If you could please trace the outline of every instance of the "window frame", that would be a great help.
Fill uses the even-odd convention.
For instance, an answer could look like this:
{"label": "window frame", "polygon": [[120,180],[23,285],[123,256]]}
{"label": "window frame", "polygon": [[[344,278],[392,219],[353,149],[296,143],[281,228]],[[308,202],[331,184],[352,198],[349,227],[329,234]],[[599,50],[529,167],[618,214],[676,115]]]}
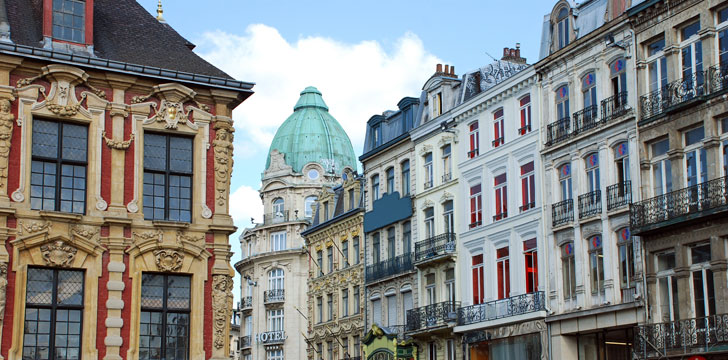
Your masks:
{"label": "window frame", "polygon": [[[195,189],[194,185],[195,163],[194,159],[195,149],[195,136],[172,134],[160,132],[145,132],[144,139],[146,146],[146,136],[148,135],[165,137],[166,143],[165,147],[166,151],[166,163],[164,171],[147,169],[146,162],[142,158],[143,166],[143,173],[159,174],[163,174],[165,178],[165,185],[168,190],[170,188],[170,176],[189,177],[190,181],[190,187],[189,207],[184,209],[180,206],[179,211],[185,210],[189,211],[190,217],[189,221],[170,219],[170,196],[169,191],[165,191],[164,196],[165,201],[164,210],[164,219],[155,218],[154,216],[148,218],[146,212],[144,212],[144,219],[148,221],[174,221],[186,223],[191,223],[194,219],[195,211],[194,213],[193,208]],[[190,141],[190,151],[193,157],[190,161],[191,163],[190,172],[186,173],[178,171],[173,171],[170,169],[171,155],[171,138],[186,139]],[[146,151],[145,147],[142,147],[142,152]],[[182,200],[181,196],[179,199]]]}
{"label": "window frame", "polygon": [[606,275],[604,265],[604,259],[603,238],[599,233],[588,237],[587,240],[589,244],[589,267],[591,282],[591,295],[605,295],[605,277]]}
{"label": "window frame", "polygon": [[520,127],[518,131],[519,135],[524,136],[532,131],[532,123],[531,104],[530,93],[523,96],[518,100],[520,105],[519,109],[520,119]]}
{"label": "window frame", "polygon": [[482,219],[483,212],[482,205],[482,183],[477,183],[477,184],[470,186],[470,194],[469,198],[470,204],[470,221],[469,228],[472,229],[476,227],[481,226],[483,222]]}
{"label": "window frame", "polygon": [[468,125],[469,129],[469,141],[470,149],[468,153],[468,159],[471,159],[479,155],[479,125],[477,120],[472,122]]}
{"label": "window frame", "polygon": [[504,144],[505,144],[504,109],[501,107],[493,112],[493,120],[494,128],[493,139],[492,144],[493,148],[496,148]]}
{"label": "window frame", "polygon": [[481,304],[485,302],[485,291],[484,268],[484,254],[480,253],[471,256],[471,277],[473,293],[473,305]]}
{"label": "window frame", "polygon": [[[87,6],[86,1],[72,0],[52,0],[51,17],[51,35],[53,39],[76,44],[85,44],[86,40],[86,18]],[[82,7],[81,15],[75,14],[75,9],[69,12],[64,10],[62,5],[67,2],[71,3],[75,5],[80,3]],[[59,23],[56,22],[56,13],[63,17],[67,16],[71,16],[71,26],[62,25],[63,21]],[[64,35],[66,34],[56,33],[57,26],[59,30],[71,29],[71,37],[69,38]],[[80,18],[81,28],[77,27],[73,24],[76,18]],[[77,31],[80,32],[80,39],[74,38],[73,33]],[[57,9],[57,4],[60,4],[61,10]]]}
{"label": "window frame", "polygon": [[521,180],[521,204],[520,211],[523,212],[536,207],[536,201],[535,170],[535,161],[533,160],[520,166]]}
{"label": "window frame", "polygon": [[504,219],[508,217],[508,213],[507,209],[508,207],[507,184],[507,174],[508,173],[504,172],[495,176],[494,177],[494,212],[493,221],[499,221]]}
{"label": "window frame", "polygon": [[[574,241],[569,241],[560,245],[561,264],[562,276],[562,286],[563,296],[565,300],[576,300],[576,281],[575,266]],[[566,282],[568,277],[568,283]]]}
{"label": "window frame", "polygon": [[401,196],[408,196],[410,193],[410,161],[408,160],[404,160],[401,165],[402,188],[402,192]]}
{"label": "window frame", "polygon": [[523,249],[525,278],[526,293],[533,293],[538,291],[538,285],[539,281],[538,276],[538,246],[536,237],[523,241]]}
{"label": "window frame", "polygon": [[[192,315],[192,276],[184,274],[170,273],[146,272],[142,272],[142,281],[145,275],[154,276],[162,276],[163,280],[163,293],[162,308],[154,307],[146,307],[140,304],[140,314],[144,312],[162,312],[162,328],[166,329],[167,326],[167,313],[180,313],[188,315],[187,334],[190,334],[190,330]],[[177,309],[169,310],[167,302],[168,288],[168,283],[167,279],[170,277],[185,277],[189,279],[189,292],[188,296],[189,302],[189,307],[186,309]],[[162,336],[161,349],[162,358],[167,357],[166,350],[167,346],[166,335],[166,330],[158,336]],[[188,338],[186,342],[186,359],[190,359],[190,342]],[[142,336],[141,332],[138,336]]]}

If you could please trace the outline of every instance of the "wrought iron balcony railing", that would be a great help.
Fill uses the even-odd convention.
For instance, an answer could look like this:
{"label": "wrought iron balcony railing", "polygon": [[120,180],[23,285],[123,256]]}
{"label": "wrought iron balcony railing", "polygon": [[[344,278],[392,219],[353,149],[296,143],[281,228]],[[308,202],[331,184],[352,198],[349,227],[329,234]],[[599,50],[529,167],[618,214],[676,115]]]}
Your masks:
{"label": "wrought iron balcony railing", "polygon": [[624,91],[617,94],[607,98],[601,101],[602,117],[602,122],[608,122],[625,114],[628,110],[628,93]]}
{"label": "wrought iron balcony railing", "polygon": [[633,352],[641,359],[656,358],[663,358],[669,355],[678,358],[682,355],[687,355],[697,353],[709,353],[713,351],[724,351],[728,345],[728,313],[700,318],[695,318],[663,323],[641,325],[636,327]]}
{"label": "wrought iron balcony railing", "polygon": [[252,308],[252,296],[247,296],[242,298],[242,307],[243,309],[247,309]]}
{"label": "wrought iron balcony railing", "polygon": [[251,346],[251,336],[249,335],[245,336],[240,337],[239,344],[239,348],[240,350],[250,348]]}
{"label": "wrought iron balcony railing", "polygon": [[284,289],[274,289],[272,290],[268,290],[264,292],[264,303],[271,303],[282,302],[285,300],[285,296]]}
{"label": "wrought iron balcony railing", "polygon": [[480,149],[476,148],[467,152],[469,160],[471,158],[477,157],[479,154],[479,150]]}
{"label": "wrought iron balcony railing", "polygon": [[525,126],[518,129],[518,134],[520,135],[524,135],[530,132],[531,132],[531,124],[530,124],[525,125]]}
{"label": "wrought iron balcony railing", "polygon": [[586,106],[583,110],[574,113],[573,116],[574,129],[573,130],[574,134],[576,134],[595,128],[599,125],[598,112],[598,106],[596,105]]}
{"label": "wrought iron balcony railing", "polygon": [[567,117],[560,119],[555,122],[548,125],[547,128],[547,141],[546,145],[550,146],[555,144],[567,140],[571,133],[571,126],[570,119],[567,115]]}
{"label": "wrought iron balcony railing", "polygon": [[602,209],[601,192],[599,189],[594,191],[578,196],[579,208],[579,220],[587,217],[596,215],[601,213]]}
{"label": "wrought iron balcony railing", "polygon": [[631,181],[625,181],[620,183],[612,185],[607,187],[607,210],[610,211],[631,204]]}
{"label": "wrought iron balcony railing", "polygon": [[574,218],[573,199],[568,199],[558,203],[552,204],[552,226],[554,227],[572,222],[573,222]]}
{"label": "wrought iron balcony railing", "polygon": [[636,287],[633,286],[628,288],[621,288],[622,303],[632,303],[636,301],[637,299],[637,291]]}
{"label": "wrought iron balcony railing", "polygon": [[709,85],[711,94],[716,94],[728,89],[728,65],[716,65],[711,67],[709,71]]}
{"label": "wrought iron balcony railing", "polygon": [[418,262],[437,257],[442,255],[454,253],[456,248],[456,235],[453,233],[445,233],[417,242],[415,245],[415,261]]}
{"label": "wrought iron balcony railing", "polygon": [[256,342],[266,345],[277,344],[283,344],[287,337],[284,330],[278,330],[276,331],[271,331],[260,333],[256,335]]}
{"label": "wrought iron balcony railing", "polygon": [[502,137],[497,138],[491,142],[493,147],[497,147],[503,144],[504,144],[504,137],[500,136]]}
{"label": "wrought iron balcony railing", "polygon": [[414,269],[413,262],[413,253],[408,253],[387,259],[371,265],[366,266],[365,275],[367,283],[372,282],[387,277],[403,273]]}
{"label": "wrought iron balcony railing", "polygon": [[472,229],[478,227],[482,225],[482,221],[477,221],[473,222],[469,224],[469,228]]}
{"label": "wrought iron balcony railing", "polygon": [[640,97],[641,116],[643,120],[651,118],[665,113],[682,104],[707,94],[708,90],[706,79],[707,73],[706,71],[692,73],[688,76],[676,81],[670,83],[658,89]]}
{"label": "wrought iron balcony railing", "polygon": [[515,296],[504,299],[496,300],[480,304],[459,308],[457,312],[457,325],[462,326],[481,322],[488,321],[545,310],[546,301],[544,292],[540,291],[539,292],[529,293]]}
{"label": "wrought iron balcony railing", "polygon": [[285,222],[289,221],[289,213],[288,209],[283,211],[266,214],[264,214],[264,225],[268,225],[273,224]]}
{"label": "wrought iron balcony railing", "polygon": [[424,182],[424,189],[428,189],[432,187],[433,187],[433,180],[431,179],[429,180]]}
{"label": "wrought iron balcony railing", "polygon": [[497,214],[493,216],[493,222],[501,220],[507,218],[508,214],[507,211],[502,211],[504,212],[497,213]]}
{"label": "wrought iron balcony railing", "polygon": [[635,234],[657,227],[704,216],[728,210],[728,193],[726,177],[722,177],[655,197],[633,204],[630,208],[630,216],[631,226]]}
{"label": "wrought iron balcony railing", "polygon": [[453,326],[457,319],[457,311],[460,306],[460,302],[456,301],[447,301],[429,305],[413,309],[407,311],[406,332],[413,332],[423,330],[430,328],[445,326],[452,322]]}
{"label": "wrought iron balcony railing", "polygon": [[442,175],[442,182],[445,183],[451,180],[452,178],[452,173],[449,172]]}
{"label": "wrought iron balcony railing", "polygon": [[520,211],[523,212],[533,208],[535,208],[535,202],[532,202],[525,204],[519,207]]}

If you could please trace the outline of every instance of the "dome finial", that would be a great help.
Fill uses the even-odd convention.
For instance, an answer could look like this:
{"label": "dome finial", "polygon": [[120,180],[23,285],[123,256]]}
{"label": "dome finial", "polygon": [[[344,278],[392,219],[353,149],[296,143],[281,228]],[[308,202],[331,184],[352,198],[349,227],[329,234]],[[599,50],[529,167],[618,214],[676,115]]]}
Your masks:
{"label": "dome finial", "polygon": [[164,18],[163,17],[163,13],[162,0],[158,0],[157,15],[156,19],[160,22],[164,23],[165,22],[166,22]]}

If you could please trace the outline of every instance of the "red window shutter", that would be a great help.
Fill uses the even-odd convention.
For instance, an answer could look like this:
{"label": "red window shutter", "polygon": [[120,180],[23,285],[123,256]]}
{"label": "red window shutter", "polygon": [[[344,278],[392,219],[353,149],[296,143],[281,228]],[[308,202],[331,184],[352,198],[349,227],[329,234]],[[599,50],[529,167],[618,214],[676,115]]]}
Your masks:
{"label": "red window shutter", "polygon": [[498,298],[500,299],[504,299],[504,267],[503,269],[504,263],[500,261],[499,261],[497,266],[498,288]]}
{"label": "red window shutter", "polygon": [[524,208],[524,210],[528,208],[525,207],[529,204],[530,200],[528,197],[528,178],[522,178],[522,205]]}
{"label": "red window shutter", "polygon": [[504,277],[505,288],[504,297],[502,298],[506,298],[510,296],[510,277],[509,260],[504,261],[505,272]]}
{"label": "red window shutter", "polygon": [[529,192],[530,196],[529,197],[529,201],[534,204],[533,205],[535,208],[535,175],[531,174],[533,175],[529,176]]}

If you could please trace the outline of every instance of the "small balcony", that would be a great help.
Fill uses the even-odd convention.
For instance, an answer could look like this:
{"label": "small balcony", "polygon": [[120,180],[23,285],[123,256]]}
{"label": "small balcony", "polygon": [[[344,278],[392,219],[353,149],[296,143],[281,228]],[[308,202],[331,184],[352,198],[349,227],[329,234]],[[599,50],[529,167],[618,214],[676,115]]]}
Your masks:
{"label": "small balcony", "polygon": [[264,291],[264,303],[267,304],[277,303],[284,302],[285,300],[285,296],[284,289],[272,289],[274,290],[270,290]]}
{"label": "small balcony", "polygon": [[253,310],[252,309],[252,296],[246,296],[242,298],[241,305],[243,311]]}
{"label": "small balcony", "polygon": [[475,149],[468,151],[468,159],[470,159],[478,156],[479,154],[479,150],[480,149],[476,148]]}
{"label": "small balcony", "polygon": [[627,181],[616,184],[607,187],[607,210],[610,211],[618,209],[622,207],[628,206],[632,202],[631,191],[631,181]]}
{"label": "small balcony", "polygon": [[632,303],[636,301],[637,301],[639,295],[637,291],[636,287],[632,286],[633,287],[621,288],[621,293],[622,303]]}
{"label": "small balcony", "polygon": [[429,180],[424,182],[424,189],[428,189],[433,187],[433,180],[431,179]]}
{"label": "small balcony", "polygon": [[492,145],[494,148],[504,144],[504,137],[500,136],[502,137],[496,138],[496,139],[492,141]]}
{"label": "small balcony", "polygon": [[531,203],[527,203],[519,207],[520,212],[524,212],[530,209],[536,208],[535,207],[535,202],[529,202]]}
{"label": "small balcony", "polygon": [[691,220],[715,215],[726,212],[728,208],[728,193],[726,177],[716,179],[678,190],[642,201],[631,205],[630,210],[631,227],[634,234],[639,235],[653,230]]}
{"label": "small balcony", "polygon": [[[702,354],[709,359],[714,357],[706,356],[714,352],[724,353],[728,348],[728,313],[700,318],[695,318],[663,323],[641,325],[636,327],[633,349],[635,354],[641,359],[686,358],[695,354]],[[724,358],[720,356],[716,358]]]}
{"label": "small balcony", "polygon": [[698,100],[703,96],[707,94],[709,89],[708,84],[705,80],[708,72],[702,71],[691,74],[682,79],[670,83],[658,89],[640,97],[640,104],[642,120],[643,123],[651,118],[671,112],[680,108],[693,100]]}
{"label": "small balcony", "polygon": [[445,259],[455,253],[456,245],[456,235],[453,233],[443,233],[445,234],[438,235],[416,243],[415,246],[415,264],[420,265],[426,263],[437,262],[435,261]]}
{"label": "small balcony", "polygon": [[628,106],[628,93],[624,91],[617,94],[607,98],[601,101],[602,117],[602,121],[607,122],[611,121],[627,113],[629,109]]}
{"label": "small balcony", "polygon": [[239,350],[249,349],[251,346],[251,336],[249,335],[245,336],[240,337],[239,342]]}
{"label": "small balcony", "polygon": [[365,272],[366,282],[368,283],[376,281],[380,279],[396,275],[402,274],[402,273],[414,270],[413,261],[413,253],[407,253],[372,264],[367,266]]}
{"label": "small balcony", "polygon": [[556,227],[573,222],[574,218],[573,199],[568,199],[557,203],[552,204],[552,227]]}
{"label": "small balcony", "polygon": [[442,182],[445,183],[451,180],[452,180],[452,173],[444,173],[446,174],[442,175]]}
{"label": "small balcony", "polygon": [[524,135],[530,132],[531,132],[531,124],[530,124],[525,125],[525,126],[518,129],[518,134],[520,135]]}
{"label": "small balcony", "polygon": [[502,220],[508,217],[508,215],[507,211],[503,211],[498,213],[492,217],[493,221],[494,222]]}
{"label": "small balcony", "polygon": [[289,221],[289,213],[288,209],[283,211],[266,214],[264,214],[264,225],[267,225],[281,223]]}
{"label": "small balcony", "polygon": [[580,111],[574,113],[573,116],[574,126],[573,133],[579,133],[584,132],[599,126],[598,111],[597,105],[593,105],[587,107]]}
{"label": "small balcony", "polygon": [[555,122],[548,125],[547,128],[547,141],[546,145],[551,146],[568,139],[571,133],[571,126],[570,119],[567,115],[567,117],[560,119]]}
{"label": "small balcony", "polygon": [[413,309],[407,311],[406,330],[409,333],[436,328],[446,327],[455,324],[457,319],[457,310],[460,306],[460,302],[447,301],[434,304],[428,305]]}
{"label": "small balcony", "polygon": [[284,330],[280,330],[276,331],[271,331],[260,333],[256,335],[256,341],[261,344],[266,345],[283,344],[287,337]]}
{"label": "small balcony", "polygon": [[582,219],[600,214],[602,211],[601,190],[597,190],[578,196],[579,208],[579,219]]}
{"label": "small balcony", "polygon": [[511,317],[545,310],[546,301],[544,292],[540,291],[539,292],[529,293],[492,301],[480,304],[459,308],[457,312],[457,325],[461,326]]}

